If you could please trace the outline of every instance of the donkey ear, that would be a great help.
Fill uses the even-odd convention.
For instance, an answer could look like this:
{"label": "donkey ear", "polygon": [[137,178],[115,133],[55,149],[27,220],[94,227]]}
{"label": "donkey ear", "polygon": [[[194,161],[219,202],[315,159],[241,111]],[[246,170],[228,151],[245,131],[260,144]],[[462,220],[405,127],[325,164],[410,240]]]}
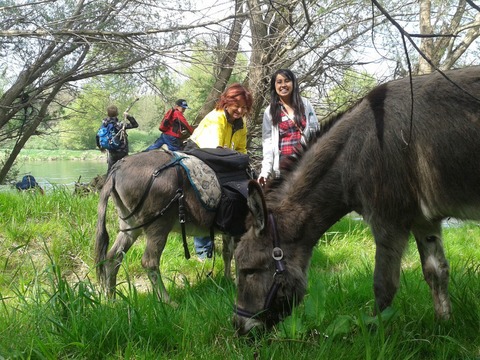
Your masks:
{"label": "donkey ear", "polygon": [[248,195],[247,202],[249,209],[253,216],[255,232],[258,236],[262,230],[263,231],[267,222],[267,210],[263,190],[256,180],[251,180],[248,184]]}

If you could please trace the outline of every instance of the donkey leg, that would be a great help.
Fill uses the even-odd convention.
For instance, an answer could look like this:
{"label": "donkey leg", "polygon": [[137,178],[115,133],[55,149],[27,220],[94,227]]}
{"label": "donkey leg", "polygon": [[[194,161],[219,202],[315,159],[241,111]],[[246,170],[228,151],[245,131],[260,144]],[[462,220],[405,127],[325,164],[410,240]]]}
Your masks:
{"label": "donkey leg", "polygon": [[105,266],[106,272],[106,280],[104,285],[106,288],[107,293],[109,297],[114,297],[117,279],[117,275],[122,261],[124,256],[133,244],[141,232],[137,230],[138,231],[126,232],[118,232],[116,240],[112,247],[108,252],[106,256]]}
{"label": "donkey leg", "polygon": [[233,257],[234,247],[235,237],[224,234],[222,236],[223,247],[222,245],[222,255],[224,263],[224,274],[225,278],[230,279],[232,278],[231,271],[231,265]]}
{"label": "donkey leg", "polygon": [[142,266],[147,272],[149,278],[152,284],[152,287],[156,295],[159,300],[167,303],[171,303],[171,301],[162,279],[159,267],[161,256],[166,244],[168,233],[164,234],[159,231],[158,227],[154,227],[146,230],[146,248],[142,258]]}
{"label": "donkey leg", "polygon": [[449,272],[449,264],[445,257],[441,233],[441,222],[425,223],[421,225],[417,225],[412,229],[420,256],[424,278],[430,287],[435,309],[435,314],[437,318],[447,320],[451,314],[451,304],[448,292]]}
{"label": "donkey leg", "polygon": [[378,311],[382,311],[391,305],[399,286],[400,273],[402,256],[405,248],[408,242],[408,231],[404,229],[395,229],[383,227],[376,229],[372,227],[372,231],[375,239],[376,245],[374,280],[374,291],[376,304]]}

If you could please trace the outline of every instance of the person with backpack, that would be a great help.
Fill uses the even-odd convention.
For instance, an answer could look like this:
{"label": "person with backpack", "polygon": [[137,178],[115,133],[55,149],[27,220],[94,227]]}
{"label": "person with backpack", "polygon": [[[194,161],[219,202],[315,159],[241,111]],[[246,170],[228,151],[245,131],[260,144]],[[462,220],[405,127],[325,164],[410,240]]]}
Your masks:
{"label": "person with backpack", "polygon": [[148,151],[161,148],[165,144],[170,151],[177,151],[183,149],[183,140],[191,135],[194,129],[190,125],[183,114],[188,107],[186,100],[182,99],[178,99],[173,107],[166,113],[159,126],[159,129],[162,133],[153,145],[149,146],[145,151]]}
{"label": "person with backpack", "polygon": [[128,145],[128,140],[126,130],[129,129],[136,128],[139,126],[135,118],[126,112],[123,114],[130,123],[123,123],[118,120],[118,108],[114,105],[110,105],[107,109],[107,117],[102,120],[102,124],[96,135],[96,143],[98,148],[103,151],[108,151],[107,165],[108,164],[107,172],[109,172],[112,166],[119,160],[128,155],[129,150]]}

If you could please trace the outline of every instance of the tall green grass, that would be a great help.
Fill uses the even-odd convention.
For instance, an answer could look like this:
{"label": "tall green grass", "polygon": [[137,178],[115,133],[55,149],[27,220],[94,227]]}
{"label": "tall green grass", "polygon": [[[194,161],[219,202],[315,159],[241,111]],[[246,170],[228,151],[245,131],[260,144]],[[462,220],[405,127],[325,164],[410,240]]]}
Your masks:
{"label": "tall green grass", "polygon": [[[160,303],[152,294],[140,263],[144,247],[144,239],[140,238],[127,255],[120,271],[118,293],[115,301],[107,299],[99,291],[95,274],[93,247],[98,196],[77,197],[65,190],[58,189],[44,196],[25,193],[0,193],[0,359],[322,359],[480,359],[480,278],[480,229],[475,222],[445,229],[445,248],[451,267],[450,291],[453,304],[453,319],[448,322],[435,322],[433,314],[433,305],[427,284],[423,280],[418,254],[412,241],[404,257],[400,289],[392,306],[378,317],[372,317],[373,305],[372,276],[374,265],[374,244],[369,230],[363,223],[347,217],[341,220],[322,237],[314,251],[309,274],[309,286],[307,296],[290,317],[269,332],[245,338],[236,337],[231,322],[235,293],[235,283],[224,278],[220,252],[221,242],[217,238],[218,252],[215,262],[201,263],[184,259],[180,236],[172,233],[162,258],[161,269],[164,280],[176,307]],[[108,215],[108,229],[113,242],[117,226],[115,215],[111,206]],[[192,253],[194,243],[188,238]],[[206,276],[213,269],[213,275]]]}

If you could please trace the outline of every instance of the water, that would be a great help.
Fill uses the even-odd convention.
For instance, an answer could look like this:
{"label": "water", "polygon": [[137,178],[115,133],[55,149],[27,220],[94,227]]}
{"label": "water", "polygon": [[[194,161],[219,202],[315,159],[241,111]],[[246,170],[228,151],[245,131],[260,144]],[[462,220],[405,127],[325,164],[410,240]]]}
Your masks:
{"label": "water", "polygon": [[42,188],[46,190],[56,186],[62,186],[73,187],[76,182],[80,180],[81,183],[88,183],[98,175],[106,174],[107,166],[106,160],[55,160],[53,161],[39,161],[23,162],[17,166],[19,173],[17,181],[21,181],[22,177],[28,174],[33,175]]}

